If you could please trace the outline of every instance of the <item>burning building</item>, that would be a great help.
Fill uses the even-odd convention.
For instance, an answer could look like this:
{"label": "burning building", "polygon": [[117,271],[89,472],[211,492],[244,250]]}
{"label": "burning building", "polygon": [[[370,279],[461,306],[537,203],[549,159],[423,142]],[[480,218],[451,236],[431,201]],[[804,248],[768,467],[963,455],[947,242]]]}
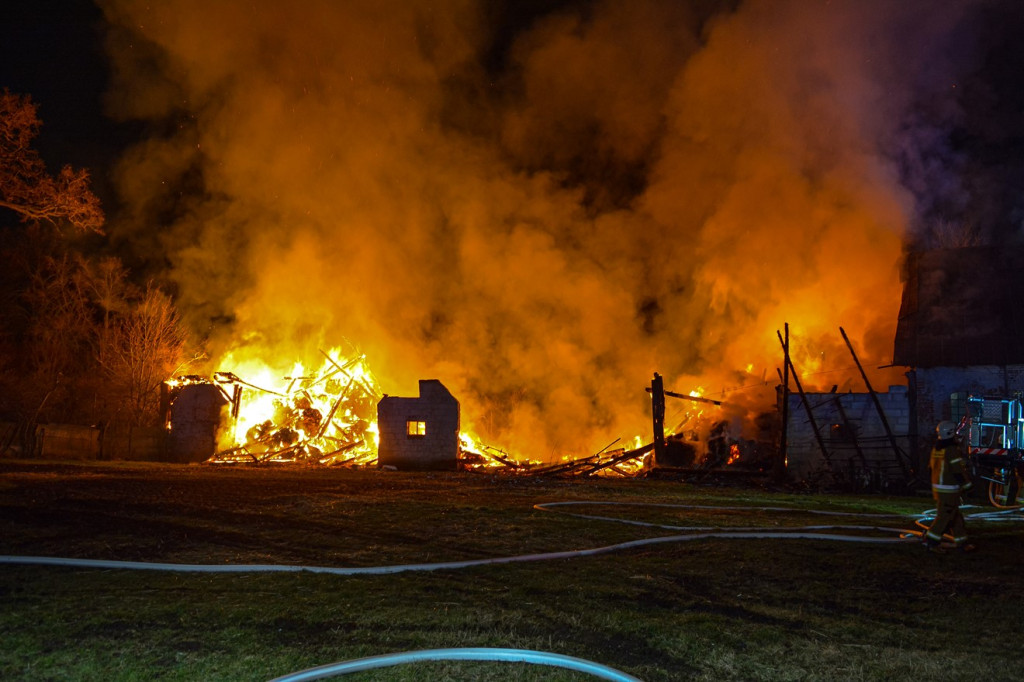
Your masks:
{"label": "burning building", "polygon": [[[909,395],[913,417],[911,424],[915,441],[930,442],[936,422],[947,419],[957,421],[965,415],[966,396],[1010,397],[1024,393],[1024,314],[1020,307],[1024,289],[1024,276],[1019,265],[1024,255],[1024,248],[1002,246],[934,250],[910,255],[907,262],[906,278],[894,351],[894,364],[908,366]],[[918,448],[917,460],[922,463],[928,449]]]}
{"label": "burning building", "polygon": [[936,424],[943,420],[958,421],[967,415],[968,397],[1013,398],[1024,392],[1024,317],[1018,304],[1024,294],[1024,278],[1018,266],[1024,250],[1002,246],[941,249],[908,254],[904,271],[904,286],[894,346],[893,365],[907,367],[907,386],[890,386],[887,392],[841,392],[789,394],[786,447],[791,477],[804,478],[824,475],[862,487],[884,487],[895,482],[906,484],[920,483],[927,475],[927,460]]}
{"label": "burning building", "polygon": [[232,372],[218,372],[214,378],[221,387],[231,386],[232,418],[219,429],[221,450],[213,456],[215,462],[301,462],[327,464],[368,464],[373,461],[376,426],[372,415],[374,403],[381,393],[361,354],[338,361],[334,357],[336,350],[321,352],[326,360],[316,373],[307,373],[301,363],[295,363],[290,376],[283,377],[285,385],[277,386],[271,370],[263,366],[256,383],[244,379]]}
{"label": "burning building", "polygon": [[809,392],[788,394],[788,415],[786,433],[787,473],[791,479],[858,490],[877,490],[909,483],[917,469],[912,461],[910,396],[906,386],[891,386],[883,392]]}
{"label": "burning building", "polygon": [[217,447],[217,433],[222,421],[222,410],[230,401],[222,389],[216,384],[200,381],[184,382],[172,389],[165,383],[169,428],[166,444],[166,456],[169,461],[180,462],[202,462],[213,456]]}
{"label": "burning building", "polygon": [[379,435],[378,464],[382,466],[393,466],[399,469],[426,470],[453,470],[457,467],[459,448],[460,404],[439,380],[420,380],[419,385],[419,398],[384,396],[378,404],[378,423]]}
{"label": "burning building", "polygon": [[[887,343],[895,312],[859,302],[898,300],[897,264],[907,217],[906,198],[892,167],[890,132],[906,130],[902,98],[890,110],[877,106],[884,93],[909,93],[932,55],[903,55],[905,26],[930,36],[911,10],[891,3],[722,3],[721,13],[677,2],[542,3],[511,32],[492,26],[487,2],[446,8],[368,2],[300,4],[226,2],[182,11],[171,3],[116,2],[104,13],[121,39],[108,44],[117,68],[109,105],[127,120],[183,123],[127,152],[117,180],[128,212],[122,243],[146,252],[147,262],[167,262],[183,316],[192,328],[210,334],[211,363],[224,368],[236,342],[265,358],[300,355],[304,344],[345,336],[372,350],[383,383],[402,386],[422,376],[447,376],[476,432],[512,451],[553,463],[566,453],[594,453],[610,439],[647,433],[647,414],[635,388],[656,367],[681,384],[730,388],[748,384],[774,365],[774,326],[787,319],[817,339],[841,321]],[[159,241],[131,234],[160,224]]]}
{"label": "burning building", "polygon": [[[783,319],[799,328],[807,357],[795,359],[806,377],[823,374],[840,322],[860,331],[866,358],[888,355],[899,297],[898,261],[924,192],[956,196],[939,172],[958,168],[945,132],[988,117],[964,115],[993,97],[966,96],[965,82],[982,89],[977,64],[1015,64],[981,48],[1020,41],[977,40],[974,30],[1009,13],[993,11],[984,24],[960,2],[922,11],[920,3],[674,2],[512,3],[500,12],[479,1],[441,8],[420,4],[221,2],[194,6],[114,0],[103,3],[114,76],[104,102],[117,119],[155,133],[126,150],[113,181],[125,213],[112,232],[134,262],[168,265],[156,278],[173,286],[184,321],[208,340],[211,367],[231,367],[261,386],[264,382],[225,359],[240,346],[263,358],[304,357],[299,347],[344,335],[373,350],[382,381],[403,386],[422,376],[445,376],[483,438],[551,463],[566,453],[592,453],[612,438],[647,433],[647,415],[634,387],[656,367],[679,383],[735,390],[731,409],[756,414],[773,402],[765,377],[777,361],[772,333]],[[267,400],[267,414],[235,431],[240,457],[338,457],[375,444],[360,431],[362,403],[348,420],[328,416],[348,381],[311,394],[252,392]]]}

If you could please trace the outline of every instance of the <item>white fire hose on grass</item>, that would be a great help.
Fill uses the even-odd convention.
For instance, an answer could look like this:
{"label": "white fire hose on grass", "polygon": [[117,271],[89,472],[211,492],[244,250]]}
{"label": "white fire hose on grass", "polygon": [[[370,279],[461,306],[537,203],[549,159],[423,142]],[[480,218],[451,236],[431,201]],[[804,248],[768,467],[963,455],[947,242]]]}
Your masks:
{"label": "white fire hose on grass", "polygon": [[[814,525],[780,529],[776,527],[721,527],[664,525],[614,517],[573,513],[557,510],[561,513],[579,518],[682,531],[687,533],[633,540],[594,548],[528,554],[472,560],[361,567],[338,567],[271,564],[188,564],[35,556],[0,555],[0,564],[41,565],[86,568],[218,573],[307,572],[341,575],[382,575],[413,571],[449,570],[491,565],[577,558],[599,555],[652,545],[711,539],[805,539],[877,544],[905,543],[913,536],[920,536],[920,531],[880,526],[850,525]],[[817,515],[844,517],[901,519],[912,518],[919,525],[933,516],[934,510],[915,516],[828,511],[781,507],[734,507],[595,501],[568,501],[536,504],[534,509],[554,512],[556,508],[583,506],[649,507],[719,511],[772,512],[800,512]],[[967,520],[1011,520],[1024,521],[1024,512],[1009,509],[968,515]],[[824,531],[879,532],[897,536],[883,537]]]}
{"label": "white fire hose on grass", "polygon": [[[308,572],[338,575],[381,575],[412,571],[450,570],[481,566],[587,557],[652,545],[710,539],[804,539],[879,544],[917,542],[923,531],[879,526],[851,525],[819,525],[794,527],[789,530],[761,527],[712,528],[705,526],[673,526],[612,517],[572,513],[557,508],[557,512],[580,518],[688,532],[681,534],[641,539],[593,548],[472,560],[368,567],[337,567],[254,564],[222,565],[161,563],[31,556],[0,556],[0,564],[41,565],[106,569],[220,573],[285,572]],[[593,662],[552,653],[517,649],[462,648],[404,652],[329,664],[277,678],[273,682],[295,682],[319,679],[374,668],[424,661],[448,660],[511,661],[562,667],[591,674],[607,680],[630,682],[638,679]],[[568,501],[537,504],[534,509],[555,512],[556,508],[584,506],[649,507],[681,509],[759,512],[800,512],[818,515],[842,517],[906,519],[904,515],[843,512],[777,507],[730,507],[596,501]],[[1020,508],[996,511],[970,513],[965,518],[978,521],[1024,521]],[[913,517],[916,527],[926,527],[935,510]],[[895,534],[895,537],[854,534],[850,531]]]}

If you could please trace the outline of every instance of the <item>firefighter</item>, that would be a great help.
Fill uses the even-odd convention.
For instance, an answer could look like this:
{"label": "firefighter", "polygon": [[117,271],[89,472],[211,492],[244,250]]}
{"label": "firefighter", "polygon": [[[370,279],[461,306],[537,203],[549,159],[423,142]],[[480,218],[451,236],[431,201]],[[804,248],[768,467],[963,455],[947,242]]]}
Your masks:
{"label": "firefighter", "polygon": [[968,543],[965,523],[960,507],[962,495],[968,491],[972,485],[962,454],[961,448],[956,439],[956,425],[950,421],[941,421],[936,428],[936,442],[931,452],[930,463],[933,496],[936,501],[936,516],[924,536],[924,545],[930,551],[942,554],[941,539],[946,532],[952,532],[954,545],[959,551],[968,552],[975,550],[975,545]]}

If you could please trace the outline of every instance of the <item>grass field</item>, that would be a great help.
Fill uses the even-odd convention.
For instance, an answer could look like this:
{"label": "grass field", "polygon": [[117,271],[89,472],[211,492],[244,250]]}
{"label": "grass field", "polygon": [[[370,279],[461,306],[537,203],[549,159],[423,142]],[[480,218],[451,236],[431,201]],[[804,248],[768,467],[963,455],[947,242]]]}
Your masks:
{"label": "grass field", "polygon": [[[1017,680],[1024,676],[1020,644],[1024,626],[1024,516],[1014,522],[972,522],[971,530],[981,549],[973,554],[930,555],[915,544],[865,544],[818,539],[709,539],[658,543],[591,556],[384,575],[334,575],[305,572],[216,574],[0,564],[0,680],[265,680],[318,665],[403,651],[463,647],[531,649],[590,660],[645,680]],[[0,461],[0,554],[208,564],[272,564],[354,567],[470,560],[592,548],[694,531],[617,523],[534,509],[539,502],[595,501],[562,510],[678,527],[781,529],[832,524],[913,528],[911,515],[930,509],[930,499],[816,495],[647,480],[564,480],[466,474],[421,474],[330,469],[248,468],[127,464],[65,464]],[[593,680],[593,676],[553,667],[498,662],[430,662],[345,675],[344,680]],[[896,538],[895,531],[821,531]],[[852,516],[822,517],[807,510],[841,511]]]}

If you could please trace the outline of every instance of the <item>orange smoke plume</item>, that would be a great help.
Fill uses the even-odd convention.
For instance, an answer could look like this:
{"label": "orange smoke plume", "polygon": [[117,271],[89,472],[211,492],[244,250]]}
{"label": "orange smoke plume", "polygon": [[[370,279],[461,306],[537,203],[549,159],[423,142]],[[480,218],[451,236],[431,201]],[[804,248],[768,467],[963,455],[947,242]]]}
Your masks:
{"label": "orange smoke plume", "polygon": [[154,134],[124,157],[118,183],[128,210],[111,232],[168,262],[182,312],[209,338],[213,370],[226,356],[258,358],[284,375],[295,361],[313,363],[318,349],[347,342],[366,356],[385,393],[414,396],[418,378],[439,378],[461,400],[464,426],[509,450],[540,459],[596,451],[611,438],[650,434],[649,398],[644,390],[657,370],[676,391],[700,387],[733,407],[722,414],[738,420],[773,405],[775,370],[782,362],[776,331],[789,321],[794,333],[794,360],[808,388],[853,382],[857,376],[837,328],[848,329],[867,368],[890,360],[900,295],[899,261],[912,203],[880,145],[904,102],[886,98],[918,65],[904,61],[897,73],[880,68],[898,49],[900,23],[912,10],[893,2],[752,2],[694,11],[677,2],[610,0],[535,16],[496,16],[486,3],[329,2],[112,0],[105,3],[115,75],[108,106],[122,117],[153,122]]}

